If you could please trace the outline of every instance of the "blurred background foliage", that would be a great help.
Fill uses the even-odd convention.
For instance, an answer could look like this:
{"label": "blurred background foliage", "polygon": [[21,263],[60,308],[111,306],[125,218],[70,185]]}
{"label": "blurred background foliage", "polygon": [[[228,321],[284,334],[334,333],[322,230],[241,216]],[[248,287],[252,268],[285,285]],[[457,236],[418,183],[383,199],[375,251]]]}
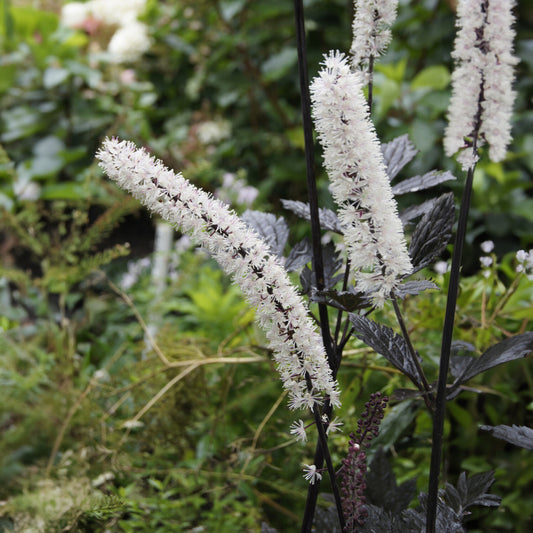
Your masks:
{"label": "blurred background foliage", "polygon": [[[305,170],[292,3],[282,0],[148,0],[138,20],[147,27],[151,45],[132,61],[117,60],[109,51],[115,25],[89,23],[74,29],[61,22],[61,0],[2,0],[0,16],[0,348],[0,531],[259,531],[263,521],[285,532],[297,529],[306,494],[300,464],[311,461],[314,445],[298,446],[286,434],[293,415],[287,411],[277,378],[243,298],[211,261],[178,240],[169,257],[170,271],[162,290],[153,278],[155,221],[101,175],[93,156],[105,135],[133,140],[207,190],[235,199],[245,186],[256,188],[259,194],[234,205],[239,212],[248,206],[285,215],[292,225],[291,243],[302,237],[308,228],[281,208],[281,197],[306,201]],[[505,307],[491,320],[491,312],[513,284],[515,250],[533,246],[533,6],[529,0],[517,4],[517,72],[514,141],[506,161],[496,165],[483,159],[477,169],[457,336],[480,352],[506,335],[530,329],[532,284],[523,276]],[[409,176],[436,168],[451,170],[459,179],[450,186],[459,200],[462,180],[458,165],[443,156],[442,141],[449,98],[454,16],[454,1],[401,1],[389,51],[376,65],[373,119],[383,142],[407,132],[420,153],[406,170]],[[532,455],[478,432],[479,423],[533,425],[532,362],[524,359],[477,379],[476,388],[450,403],[445,474],[453,483],[461,469],[473,473],[496,468],[495,492],[504,497],[502,509],[475,516],[470,531],[531,531],[530,496],[533,490]],[[379,440],[391,457],[399,482],[417,476],[419,490],[426,490],[432,425],[420,402],[412,400],[391,405]],[[347,351],[341,382],[345,431],[331,438],[334,461],[339,464],[364,403],[376,389],[388,394],[407,383],[377,355],[355,342]],[[317,72],[323,54],[331,49],[350,49],[352,10],[349,0],[305,1],[310,76]],[[447,275],[426,272],[442,288],[402,302],[416,346],[425,359],[429,376],[435,377]],[[495,241],[494,266],[487,275],[479,268],[480,242]],[[332,207],[324,172],[319,170],[321,205]],[[249,357],[256,362],[220,363],[220,358]],[[424,198],[400,197],[400,208]],[[392,326],[395,318],[386,310],[381,318]],[[167,361],[154,353],[151,334]]]}

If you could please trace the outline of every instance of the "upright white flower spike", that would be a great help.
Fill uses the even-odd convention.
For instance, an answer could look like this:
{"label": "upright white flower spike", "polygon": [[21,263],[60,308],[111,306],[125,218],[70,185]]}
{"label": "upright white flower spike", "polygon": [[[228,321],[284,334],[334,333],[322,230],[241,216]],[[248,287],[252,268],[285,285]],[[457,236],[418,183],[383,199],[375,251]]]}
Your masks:
{"label": "upright white flower spike", "polygon": [[412,269],[401,222],[399,218],[376,133],[370,120],[368,106],[362,91],[363,82],[360,73],[351,71],[348,59],[340,52],[330,52],[323,62],[324,66],[311,85],[312,110],[318,137],[323,147],[325,166],[331,182],[330,189],[339,208],[339,219],[344,231],[344,237],[358,289],[371,297],[375,305],[381,307],[404,275],[410,273]]}
{"label": "upright white flower spike", "polygon": [[391,39],[391,34],[390,27],[394,22],[396,18],[398,0],[354,0],[354,18],[352,26],[353,35],[353,39],[350,51],[352,58],[352,65],[366,72],[371,58],[375,58],[384,52]]}
{"label": "upright white flower spike", "polygon": [[305,303],[289,280],[286,272],[263,240],[221,202],[192,185],[180,174],[176,174],[130,142],[106,139],[97,154],[101,168],[122,188],[137,198],[149,209],[188,234],[211,253],[223,269],[238,284],[250,305],[256,309],[256,319],[264,330],[285,387],[289,391],[290,408],[312,407],[327,398],[336,406],[340,405],[338,386],[330,370],[321,338],[310,320]]}
{"label": "upright white flower spike", "polygon": [[452,95],[448,112],[449,124],[445,133],[444,145],[446,154],[450,156],[461,150],[457,158],[465,171],[473,167],[477,160],[470,138],[479,130],[478,146],[485,142],[489,143],[489,158],[496,162],[504,159],[511,136],[510,122],[515,94],[512,89],[513,75],[513,66],[519,61],[512,54],[514,37],[512,8],[514,4],[514,0],[459,0],[456,23],[458,30],[452,55],[456,64],[452,77]]}

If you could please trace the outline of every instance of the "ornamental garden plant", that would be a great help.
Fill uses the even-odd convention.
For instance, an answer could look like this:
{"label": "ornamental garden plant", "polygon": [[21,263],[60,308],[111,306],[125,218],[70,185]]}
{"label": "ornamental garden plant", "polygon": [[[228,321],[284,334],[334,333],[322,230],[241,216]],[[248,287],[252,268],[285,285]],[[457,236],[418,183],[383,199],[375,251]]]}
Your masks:
{"label": "ornamental garden plant", "polygon": [[[39,514],[39,526],[103,530],[111,525],[121,531],[197,531],[215,527],[222,531],[378,531],[407,532],[482,531],[476,523],[505,505],[505,495],[492,490],[498,475],[467,459],[450,471],[452,449],[466,434],[518,450],[526,464],[533,445],[532,424],[482,414],[478,421],[460,405],[462,396],[495,394],[482,377],[519,363],[529,377],[533,335],[528,326],[531,312],[533,251],[520,247],[500,258],[491,239],[480,243],[479,271],[470,280],[464,273],[478,165],[505,165],[512,142],[512,113],[515,100],[514,5],[502,0],[458,0],[451,91],[442,143],[446,156],[459,164],[403,178],[407,165],[416,163],[417,149],[406,133],[382,143],[372,118],[386,98],[379,88],[381,58],[394,40],[394,24],[405,6],[393,0],[354,0],[351,48],[324,52],[316,75],[309,78],[304,5],[295,0],[293,13],[307,198],[282,198],[281,203],[301,238],[293,241],[285,216],[250,208],[238,215],[226,201],[236,194],[204,191],[158,158],[157,142],[138,145],[111,128],[94,156],[104,174],[148,209],[157,221],[155,253],[144,297],[113,281],[116,258],[128,252],[119,246],[103,252],[56,288],[53,272],[36,282],[47,298],[59,292],[59,336],[69,322],[69,297],[89,284],[96,302],[104,291],[132,313],[143,334],[137,339],[126,332],[113,307],[103,311],[123,341],[71,400],[65,419],[50,448],[39,490],[6,500],[5,526],[20,531]],[[110,64],[134,61],[153,46],[136,3],[130,17],[117,22],[102,14],[98,1],[65,4],[64,24],[90,35],[107,23],[114,31],[107,44]],[[90,482],[90,465],[78,491],[83,496],[43,515],[35,511],[38,495],[48,503],[52,491],[72,491],[70,471],[83,463],[83,452],[64,452],[70,424],[89,398],[107,410],[100,420],[103,430],[86,452],[109,467]],[[268,366],[280,377],[282,390],[259,422],[249,447],[237,442],[242,429],[231,417],[231,398],[243,394],[251,403],[236,410],[252,417],[259,397],[276,391],[277,380],[264,377]],[[100,226],[110,231],[128,212],[115,208],[80,223],[72,248],[86,252],[95,249],[84,241],[84,228],[98,235]],[[199,389],[218,385],[232,430],[218,429],[208,403],[199,402]],[[205,492],[224,463],[233,465],[230,495],[207,496]],[[129,385],[120,359],[134,340],[141,350]],[[140,408],[131,391],[155,377],[160,378]],[[316,172],[318,144],[327,178],[328,207],[318,203],[326,194]],[[176,300],[168,300],[169,264],[174,259],[179,288]],[[135,58],[119,43],[127,29],[137,35]],[[250,380],[268,383],[268,391],[238,392]],[[204,341],[171,333],[176,325],[185,330],[205,333]],[[171,255],[171,224],[186,245]],[[145,479],[157,494],[139,498],[137,480]],[[234,453],[223,459],[224,433],[234,435]],[[201,254],[193,251],[187,238],[213,258],[232,284]],[[148,414],[160,410],[149,428],[155,438],[153,445],[143,432]],[[234,2],[219,5],[223,18],[243,8]],[[92,331],[86,331],[86,369],[90,367]],[[282,511],[285,521],[260,510],[259,504]],[[18,219],[8,208],[5,215],[15,233]],[[261,364],[261,377],[239,368]],[[124,419],[120,427],[107,421],[119,411]],[[395,465],[395,460],[413,457],[422,462]],[[279,504],[282,493],[289,496],[295,507]],[[111,405],[105,403],[107,395],[125,394]],[[10,283],[36,283],[11,274]],[[280,459],[282,443],[291,444],[290,453]],[[221,375],[219,366],[238,368]],[[275,459],[290,467],[283,474]],[[428,79],[443,72],[429,68]],[[165,449],[179,433],[181,442]],[[72,368],[71,380],[77,380],[79,369]],[[219,307],[201,296],[209,293]],[[194,286],[187,277],[204,280]],[[141,311],[134,300],[146,300]],[[229,133],[216,133],[217,143]],[[63,220],[75,215],[66,208]],[[457,205],[451,187],[460,193]],[[259,449],[259,438],[270,444]],[[7,322],[6,331],[19,327]],[[515,528],[528,526],[525,518]]]}

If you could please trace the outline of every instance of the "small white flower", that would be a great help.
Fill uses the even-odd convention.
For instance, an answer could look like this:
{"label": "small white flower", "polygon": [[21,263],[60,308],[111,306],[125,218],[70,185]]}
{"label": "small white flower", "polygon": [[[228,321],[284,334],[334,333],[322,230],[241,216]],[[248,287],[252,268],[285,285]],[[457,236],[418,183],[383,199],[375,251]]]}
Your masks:
{"label": "small white flower", "polygon": [[493,258],[490,256],[483,256],[481,257],[480,258],[480,262],[482,266],[486,268],[490,267],[493,263]]}
{"label": "small white flower", "polygon": [[327,428],[326,434],[329,435],[330,431],[331,433],[333,432],[342,431],[341,426],[343,426],[343,422],[337,417],[332,421],[330,422]]}
{"label": "small white flower", "polygon": [[206,144],[215,144],[229,137],[231,133],[231,126],[229,122],[225,120],[219,120],[215,121],[204,121],[197,125],[196,134],[201,143]]}
{"label": "small white flower", "polygon": [[446,273],[449,269],[449,263],[441,260],[436,262],[433,267],[436,273],[442,275]]}
{"label": "small white flower", "polygon": [[480,246],[482,251],[487,254],[492,252],[494,249],[494,242],[490,240],[488,240],[483,242],[482,242]]}
{"label": "small white flower", "polygon": [[519,250],[516,254],[516,259],[518,263],[515,269],[517,273],[524,273],[527,275],[528,279],[533,280],[533,249],[530,249],[528,253],[524,250]]}
{"label": "small white flower", "polygon": [[313,465],[304,464],[304,473],[303,477],[311,483],[309,484],[314,484],[316,480],[320,480],[322,479],[322,475],[321,473],[317,471],[316,465],[312,464]]}
{"label": "small white flower", "polygon": [[290,434],[295,435],[295,436],[298,441],[305,442],[307,441],[306,427],[305,426],[303,420],[294,421],[290,428]]}

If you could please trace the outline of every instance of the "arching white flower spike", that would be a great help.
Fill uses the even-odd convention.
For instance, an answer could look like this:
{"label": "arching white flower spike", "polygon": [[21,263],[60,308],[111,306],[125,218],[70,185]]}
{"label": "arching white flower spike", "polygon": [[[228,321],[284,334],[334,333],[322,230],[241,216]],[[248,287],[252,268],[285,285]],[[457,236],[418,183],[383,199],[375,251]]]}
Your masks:
{"label": "arching white flower spike", "polygon": [[231,275],[242,291],[250,305],[256,309],[256,318],[266,334],[285,387],[289,393],[289,407],[294,408],[306,407],[310,409],[327,398],[336,406],[340,405],[338,386],[331,373],[321,339],[309,317],[306,305],[290,281],[286,272],[275,256],[271,255],[265,242],[220,201],[192,185],[180,174],[176,174],[130,142],[106,139],[97,154],[101,168],[122,188],[137,198],[149,209],[191,236],[198,243],[208,250],[227,274]]}

